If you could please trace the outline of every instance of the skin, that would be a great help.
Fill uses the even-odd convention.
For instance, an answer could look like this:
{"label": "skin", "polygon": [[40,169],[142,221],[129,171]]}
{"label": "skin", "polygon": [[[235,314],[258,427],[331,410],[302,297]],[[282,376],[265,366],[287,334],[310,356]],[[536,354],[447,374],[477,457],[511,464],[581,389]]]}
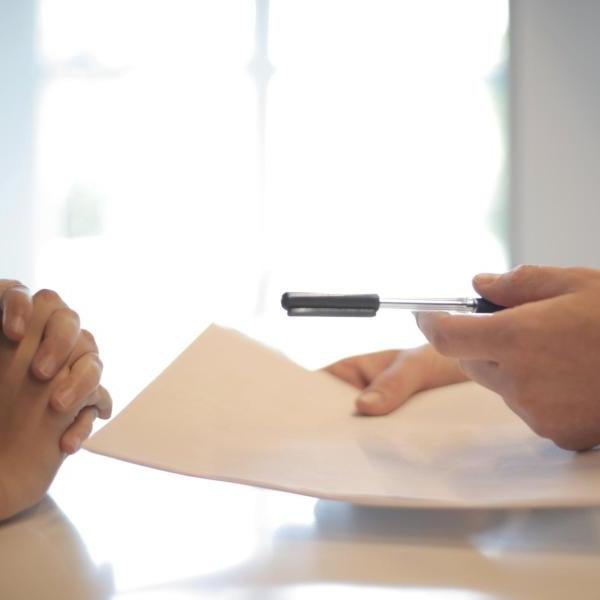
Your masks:
{"label": "skin", "polygon": [[482,274],[473,279],[475,290],[484,297],[508,309],[491,315],[452,315],[445,313],[420,313],[416,321],[431,345],[412,350],[391,351],[350,358],[330,366],[327,370],[358,387],[362,392],[357,401],[357,411],[369,415],[386,414],[397,408],[418,391],[471,379],[500,394],[508,406],[539,435],[549,439],[562,448],[581,451],[600,445],[600,271],[591,269],[522,266],[502,275]]}
{"label": "skin", "polygon": [[0,335],[0,521],[37,503],[48,488],[67,452],[75,451],[90,432],[93,421],[97,416],[108,418],[111,410],[111,399],[99,383],[102,365],[99,360],[95,343],[88,332],[79,329],[78,320],[56,293],[46,290],[40,291],[27,301],[22,300],[26,293],[19,290],[15,294],[22,294],[18,308],[25,311],[25,333],[14,327],[15,308],[3,293],[3,326],[11,333]]}
{"label": "skin", "polygon": [[[94,375],[97,363],[101,365],[98,355],[98,349],[93,338],[89,332],[80,329],[79,318],[52,290],[42,290],[38,294],[54,302],[55,309],[50,316],[43,338],[32,362],[31,369],[33,375],[40,381],[47,381],[53,378],[65,362],[80,337],[86,338],[89,355],[86,359],[56,392],[52,400],[53,407],[58,411],[68,410],[70,406],[80,404],[90,396],[97,401],[97,410],[83,410],[60,438],[60,447],[63,452],[71,454],[77,451],[81,444],[90,434],[94,419],[98,416],[107,419],[110,415],[110,397],[105,389],[98,385],[101,372]],[[27,287],[18,281],[10,280],[0,280],[0,310],[2,317],[2,332],[8,340],[19,342],[23,339],[33,317],[33,301]]]}

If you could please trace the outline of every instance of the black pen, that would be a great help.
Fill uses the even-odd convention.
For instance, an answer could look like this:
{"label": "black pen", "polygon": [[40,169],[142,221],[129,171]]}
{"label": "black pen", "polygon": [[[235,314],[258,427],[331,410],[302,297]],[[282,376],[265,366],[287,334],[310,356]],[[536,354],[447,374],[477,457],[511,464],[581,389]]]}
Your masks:
{"label": "black pen", "polygon": [[429,299],[423,298],[401,299],[382,299],[376,294],[358,294],[350,295],[316,294],[296,292],[287,292],[282,295],[281,302],[282,306],[287,312],[288,316],[337,316],[360,317],[374,317],[380,308],[390,308],[417,311],[442,311],[460,313],[493,313],[505,308],[482,298],[449,298]]}

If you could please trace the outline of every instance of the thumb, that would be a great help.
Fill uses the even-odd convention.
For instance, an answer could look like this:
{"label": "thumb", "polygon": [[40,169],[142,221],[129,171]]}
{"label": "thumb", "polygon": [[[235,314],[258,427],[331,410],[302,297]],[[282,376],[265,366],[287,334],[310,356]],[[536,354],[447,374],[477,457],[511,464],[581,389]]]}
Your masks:
{"label": "thumb", "polygon": [[575,277],[572,269],[565,268],[522,265],[504,274],[499,275],[487,274],[480,274],[474,277],[473,282],[474,289],[486,299],[502,306],[511,307],[530,302],[534,302],[564,294],[572,290],[575,283]]}
{"label": "thumb", "polygon": [[358,413],[363,415],[376,416],[388,414],[403,404],[420,389],[420,380],[415,372],[401,356],[385,369],[364,389],[356,400],[356,408]]}

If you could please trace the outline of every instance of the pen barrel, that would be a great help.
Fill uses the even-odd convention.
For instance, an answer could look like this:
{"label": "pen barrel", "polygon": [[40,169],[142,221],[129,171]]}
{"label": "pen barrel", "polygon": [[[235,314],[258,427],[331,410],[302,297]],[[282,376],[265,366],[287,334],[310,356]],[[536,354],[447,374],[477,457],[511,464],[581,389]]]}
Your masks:
{"label": "pen barrel", "polygon": [[391,308],[415,311],[416,312],[437,312],[437,311],[461,313],[471,313],[476,312],[477,308],[476,300],[469,298],[412,298],[410,299],[382,299],[380,304],[382,308]]}
{"label": "pen barrel", "polygon": [[287,292],[282,295],[281,305],[287,312],[289,316],[337,316],[360,317],[370,317],[375,316],[380,305],[379,295],[373,294],[335,295],[318,295],[306,293]]}
{"label": "pen barrel", "polygon": [[416,298],[412,299],[382,299],[379,305],[383,308],[394,308],[398,309],[411,310],[415,312],[435,312],[440,311],[458,313],[494,313],[504,309],[505,307],[495,304],[484,298],[445,298],[433,299]]}

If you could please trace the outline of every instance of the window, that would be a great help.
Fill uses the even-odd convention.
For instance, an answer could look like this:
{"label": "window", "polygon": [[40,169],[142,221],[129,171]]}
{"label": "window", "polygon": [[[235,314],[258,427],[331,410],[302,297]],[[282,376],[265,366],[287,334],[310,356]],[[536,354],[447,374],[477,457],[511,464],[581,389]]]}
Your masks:
{"label": "window", "polygon": [[410,315],[384,314],[372,320],[287,319],[278,304],[282,291],[375,292],[388,296],[467,295],[474,272],[502,270],[508,265],[502,229],[503,217],[506,1],[374,0],[205,0],[41,0],[39,4],[39,56],[41,68],[36,136],[35,271],[33,285],[57,288],[82,315],[84,324],[97,335],[106,364],[106,379],[119,409],[212,319],[235,326],[280,348],[311,367],[352,352],[413,345],[421,340]]}

